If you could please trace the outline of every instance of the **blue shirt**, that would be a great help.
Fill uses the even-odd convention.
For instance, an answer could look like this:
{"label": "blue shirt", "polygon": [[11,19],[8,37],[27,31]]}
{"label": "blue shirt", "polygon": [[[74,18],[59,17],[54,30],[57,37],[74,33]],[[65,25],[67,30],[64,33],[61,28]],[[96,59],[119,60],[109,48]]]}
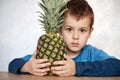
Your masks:
{"label": "blue shirt", "polygon": [[[119,60],[114,57],[110,56],[106,53],[105,52],[90,45],[85,45],[80,52],[81,53],[74,58],[73,59],[75,62],[76,70],[76,74],[74,75],[79,76],[115,76],[120,75],[120,60]],[[22,72],[19,72],[19,70],[31,57],[31,55],[27,55],[27,56],[21,58],[17,58],[11,61],[9,65],[9,72],[16,73],[14,74],[19,74]]]}
{"label": "blue shirt", "polygon": [[84,48],[80,51],[79,55],[72,59],[77,62],[83,62],[88,61],[93,62],[94,61],[98,61],[110,58],[113,58],[113,56],[110,56],[105,52],[90,45],[85,45],[85,47],[82,47]]}

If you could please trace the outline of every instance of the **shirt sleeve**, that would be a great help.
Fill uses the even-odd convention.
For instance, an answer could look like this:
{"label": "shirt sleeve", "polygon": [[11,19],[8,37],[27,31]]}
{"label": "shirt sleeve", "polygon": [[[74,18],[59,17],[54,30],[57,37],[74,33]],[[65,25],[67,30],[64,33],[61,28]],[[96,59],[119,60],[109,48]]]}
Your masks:
{"label": "shirt sleeve", "polygon": [[13,59],[9,64],[8,71],[13,73],[16,74],[25,74],[27,73],[19,72],[19,69],[30,59],[31,55],[27,55],[27,56],[20,58]]}
{"label": "shirt sleeve", "polygon": [[114,58],[116,57],[112,56],[109,55],[105,52],[101,50],[99,50],[98,49],[97,54],[95,58],[95,60],[104,60],[110,58]]}
{"label": "shirt sleeve", "polygon": [[90,55],[91,61],[97,61],[104,60],[110,58],[116,58],[113,56],[108,55],[105,51],[104,51],[93,46],[89,45],[89,49],[90,53],[91,57]]}
{"label": "shirt sleeve", "polygon": [[101,61],[87,62],[75,62],[76,64],[76,76],[120,76],[120,60],[119,59],[109,58]]}

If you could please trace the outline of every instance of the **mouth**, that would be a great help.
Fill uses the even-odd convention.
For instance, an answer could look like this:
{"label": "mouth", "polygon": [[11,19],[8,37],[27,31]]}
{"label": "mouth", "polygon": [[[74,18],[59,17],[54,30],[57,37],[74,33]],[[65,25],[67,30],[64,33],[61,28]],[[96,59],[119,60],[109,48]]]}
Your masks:
{"label": "mouth", "polygon": [[73,47],[78,47],[79,45],[79,43],[71,43]]}

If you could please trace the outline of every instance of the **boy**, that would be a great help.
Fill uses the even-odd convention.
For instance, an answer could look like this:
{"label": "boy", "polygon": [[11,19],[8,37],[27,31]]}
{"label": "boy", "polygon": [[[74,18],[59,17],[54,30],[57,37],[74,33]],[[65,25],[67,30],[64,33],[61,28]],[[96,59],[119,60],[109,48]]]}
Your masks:
{"label": "boy", "polygon": [[[53,73],[59,76],[68,76],[72,75],[81,76],[115,76],[120,75],[120,60],[117,59],[108,55],[103,51],[96,48],[90,45],[86,45],[86,43],[92,32],[93,31],[94,15],[93,11],[89,4],[84,0],[69,0],[67,4],[68,11],[66,11],[64,15],[65,19],[63,26],[59,29],[59,32],[62,37],[63,37],[67,47],[67,54],[65,55],[64,56],[66,60],[62,61],[57,61],[53,63],[58,65],[60,66],[52,67],[51,69]],[[23,73],[29,73],[35,75],[42,76],[47,75],[47,72],[51,70],[47,67],[51,64],[48,61],[48,59],[36,59],[36,50],[31,57],[31,55],[28,55],[22,58],[14,59],[9,65],[9,70],[10,72],[18,74]]]}

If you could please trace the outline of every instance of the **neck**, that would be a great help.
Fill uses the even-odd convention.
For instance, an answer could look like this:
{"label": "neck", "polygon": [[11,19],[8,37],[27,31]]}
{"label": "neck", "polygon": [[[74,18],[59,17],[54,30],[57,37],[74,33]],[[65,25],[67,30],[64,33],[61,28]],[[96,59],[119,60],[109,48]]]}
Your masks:
{"label": "neck", "polygon": [[81,51],[73,51],[69,49],[67,49],[67,55],[71,58],[73,58],[77,56],[80,52]]}

